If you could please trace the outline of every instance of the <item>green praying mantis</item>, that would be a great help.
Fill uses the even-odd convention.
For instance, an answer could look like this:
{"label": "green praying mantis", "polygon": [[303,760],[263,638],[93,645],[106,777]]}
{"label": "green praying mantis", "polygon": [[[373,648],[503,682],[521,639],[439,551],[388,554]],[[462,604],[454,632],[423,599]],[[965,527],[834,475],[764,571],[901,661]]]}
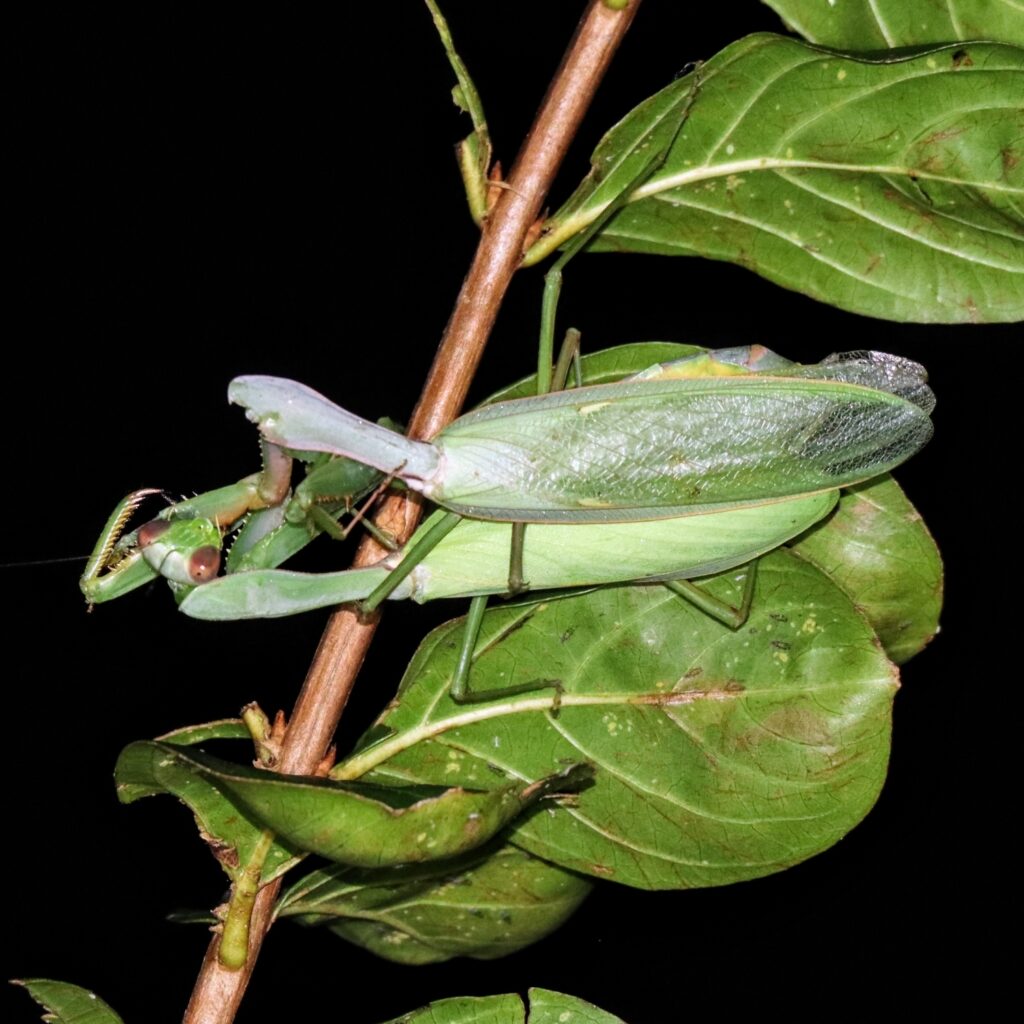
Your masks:
{"label": "green praying mantis", "polygon": [[[803,532],[832,509],[838,488],[886,472],[920,448],[930,436],[933,398],[919,364],[880,353],[854,353],[802,367],[757,346],[700,354],[654,366],[617,384],[596,385],[485,406],[456,420],[428,445],[354,416],[302,385],[277,378],[243,377],[231,383],[230,397],[244,405],[263,433],[264,470],[236,484],[175,505],[126,538],[117,538],[141,491],[125,499],[110,518],[82,581],[91,602],[113,598],[161,574],[169,579],[187,615],[210,619],[277,616],[350,601],[375,604],[384,598],[474,597],[470,618],[480,621],[484,595],[510,592],[510,522],[529,522],[519,575],[536,591],[632,581],[682,581],[740,566]],[[336,534],[335,516],[391,474],[450,510],[431,516],[404,547],[375,566],[321,575],[275,569],[329,521]],[[223,530],[246,522],[227,559],[228,574],[213,580]],[[289,496],[291,453],[315,464],[309,476]],[[456,674],[455,700],[468,699],[465,680],[473,647],[469,623],[465,669]]]}
{"label": "green praying mantis", "polygon": [[[802,368],[757,345],[652,366],[626,381],[550,393],[556,309],[564,267],[664,160],[700,90],[699,66],[693,67],[689,90],[603,212],[569,242],[546,274],[534,398],[494,403],[459,418],[430,443],[410,440],[388,427],[359,419],[299,383],[264,377],[236,378],[229,397],[245,407],[262,432],[263,469],[233,485],[171,506],[152,523],[124,535],[128,519],[150,489],[129,494],[111,514],[80,582],[90,604],[113,599],[160,575],[167,578],[186,613],[202,619],[281,615],[357,599],[368,612],[391,594],[421,600],[462,594],[473,598],[453,696],[466,700],[473,631],[483,615],[486,594],[661,579],[710,613],[734,624],[744,619],[753,577],[739,609],[723,608],[685,580],[744,564],[790,539],[828,513],[840,487],[885,472],[917,450],[929,437],[932,398],[920,365],[871,352]],[[320,532],[343,534],[335,521],[383,480],[395,477],[449,511],[427,521],[405,548],[375,568],[318,576],[273,571]],[[216,580],[224,535],[241,526],[226,560],[227,575]],[[312,469],[288,498],[293,455]],[[570,360],[560,358],[553,374],[558,388],[565,382]],[[523,523],[533,523],[524,542]]]}
{"label": "green praying mantis", "polygon": [[[451,694],[456,701],[502,697],[550,683],[531,683],[475,697],[467,689],[469,666],[487,595],[640,581],[662,582],[732,626],[744,621],[752,592],[752,572],[739,609],[723,607],[687,580],[741,566],[796,536],[830,511],[841,487],[887,472],[919,449],[930,437],[933,398],[919,364],[882,353],[856,353],[801,367],[759,346],[709,352],[651,367],[623,381],[551,392],[554,321],[563,267],[663,161],[700,89],[699,67],[686,97],[658,145],[589,227],[572,239],[546,275],[535,396],[486,405],[455,420],[428,443],[356,417],[298,382],[259,376],[235,378],[228,398],[244,406],[262,434],[264,470],[230,487],[174,505],[137,531],[121,536],[129,516],[149,490],[130,494],[112,513],[83,575],[82,588],[91,604],[119,596],[160,574],[168,578],[187,615],[210,619],[277,616],[355,600],[368,612],[388,597],[470,596],[472,602]],[[383,480],[396,478],[446,510],[428,518],[405,547],[376,566],[323,576],[275,569],[319,532],[341,533],[334,520]],[[227,575],[216,579],[224,534],[243,523],[226,561]],[[292,455],[314,468],[288,498]],[[568,373],[568,359],[559,359],[554,375],[560,388]]]}

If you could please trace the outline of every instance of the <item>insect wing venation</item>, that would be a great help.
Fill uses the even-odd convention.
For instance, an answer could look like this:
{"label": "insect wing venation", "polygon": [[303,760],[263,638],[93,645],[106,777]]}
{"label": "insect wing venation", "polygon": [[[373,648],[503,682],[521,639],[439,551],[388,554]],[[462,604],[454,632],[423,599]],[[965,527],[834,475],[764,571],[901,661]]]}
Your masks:
{"label": "insect wing venation", "polygon": [[928,414],[921,406],[889,392],[840,380],[743,377],[620,383],[491,405],[462,417],[436,438],[443,465],[433,499],[456,511],[490,518],[532,521],[603,521],[669,517],[704,508],[756,502],[847,485],[889,470],[921,447],[932,433]]}

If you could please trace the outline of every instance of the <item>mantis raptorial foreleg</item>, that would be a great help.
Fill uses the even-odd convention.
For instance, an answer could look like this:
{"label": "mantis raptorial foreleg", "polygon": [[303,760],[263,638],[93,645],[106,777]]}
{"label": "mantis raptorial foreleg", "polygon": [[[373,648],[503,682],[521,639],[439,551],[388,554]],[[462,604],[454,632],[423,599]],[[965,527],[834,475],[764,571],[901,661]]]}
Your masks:
{"label": "mantis raptorial foreleg", "polygon": [[282,448],[261,438],[262,470],[235,483],[176,503],[126,537],[121,537],[129,518],[144,498],[162,492],[151,488],[134,492],[121,501],[105,526],[83,573],[80,586],[90,605],[115,598],[160,575],[168,579],[172,586],[191,587],[215,577],[220,567],[220,550],[224,532],[250,512],[282,504],[289,491],[292,459]]}
{"label": "mantis raptorial foreleg", "polygon": [[[262,470],[235,483],[167,506],[156,518],[125,535],[128,520],[146,497],[163,492],[150,488],[134,492],[121,501],[105,525],[79,583],[90,605],[116,598],[162,575],[179,594],[218,575],[225,534],[239,531],[228,557],[228,571],[278,565],[321,531],[344,538],[349,530],[340,528],[335,518],[352,510],[353,502],[372,491],[383,474],[363,464],[341,458],[310,454],[311,469],[289,498],[293,458],[286,450],[261,438]],[[372,529],[382,545],[394,548],[393,540]]]}

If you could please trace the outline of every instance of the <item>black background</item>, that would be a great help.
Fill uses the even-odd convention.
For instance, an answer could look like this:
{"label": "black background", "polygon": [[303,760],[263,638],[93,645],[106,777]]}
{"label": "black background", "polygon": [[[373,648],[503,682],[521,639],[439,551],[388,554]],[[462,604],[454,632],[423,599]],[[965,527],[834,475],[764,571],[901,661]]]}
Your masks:
{"label": "black background", "polygon": [[[242,371],[298,377],[365,415],[409,415],[476,241],[452,160],[452,143],[468,130],[448,100],[451,76],[425,10],[417,3],[375,3],[323,18],[293,13],[241,15],[166,7],[118,16],[35,17],[17,36],[14,329],[7,342],[7,491],[2,562],[86,554],[116,499],[145,484],[183,493],[217,487],[257,468],[253,429],[223,400],[227,380]],[[830,309],[724,263],[597,255],[577,259],[568,272],[561,322],[580,326],[588,351],[631,340],[667,339],[719,346],[758,341],[802,361],[865,345],[925,362],[939,400],[936,440],[899,474],[948,555],[949,598],[941,637],[906,669],[897,705],[891,778],[874,812],[836,848],[784,874],[719,890],[649,894],[603,884],[561,932],[508,960],[407,968],[387,964],[328,935],[283,924],[270,935],[239,1019],[381,1021],[437,997],[550,987],[581,995],[636,1024],[710,1013],[730,1016],[769,1010],[808,1018],[868,1001],[924,1003],[963,989],[982,944],[974,917],[979,877],[1000,872],[988,817],[977,798],[992,785],[991,755],[1004,741],[991,682],[974,661],[1001,610],[982,587],[1010,529],[994,470],[1011,415],[993,389],[1011,374],[1019,326],[957,327],[890,324]],[[165,798],[119,807],[110,774],[121,746],[180,725],[234,714],[245,701],[290,708],[322,627],[322,615],[268,624],[207,625],[178,617],[162,584],[86,614],[76,584],[80,564],[3,569],[8,676],[5,732],[8,976],[51,976],[93,987],[132,1024],[179,1020],[208,937],[202,929],[165,923],[167,909],[217,903],[225,881],[196,838],[187,811]],[[448,1],[444,7],[487,106],[499,156],[510,163],[582,5],[568,0],[495,4]],[[567,196],[602,131],[685,66],[750,31],[780,29],[774,14],[754,1],[713,5],[696,17],[688,4],[647,0],[628,36],[552,196]],[[345,750],[391,694],[418,636],[459,609],[390,607],[339,736]],[[515,281],[469,401],[531,371],[541,283],[535,272]],[[8,993],[16,1020],[34,1019],[25,996]]]}

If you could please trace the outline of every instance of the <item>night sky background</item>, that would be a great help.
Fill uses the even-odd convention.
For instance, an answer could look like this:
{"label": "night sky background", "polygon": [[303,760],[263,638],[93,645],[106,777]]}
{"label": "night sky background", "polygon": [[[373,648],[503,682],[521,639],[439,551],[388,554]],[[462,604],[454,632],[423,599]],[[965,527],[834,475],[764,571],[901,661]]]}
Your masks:
{"label": "night sky background", "polygon": [[[273,373],[303,380],[365,416],[409,416],[476,242],[451,153],[468,128],[450,102],[451,74],[422,4],[355,4],[323,20],[293,12],[246,14],[169,7],[98,16],[35,13],[15,36],[13,330],[7,339],[8,459],[2,562],[86,554],[118,497],[143,485],[186,494],[227,483],[257,468],[255,433],[223,394],[236,373]],[[271,933],[238,1021],[327,1020],[372,1024],[441,997],[550,987],[582,996],[636,1024],[702,1015],[819,1017],[883,999],[887,1009],[962,996],[984,956],[984,880],[1012,869],[998,839],[993,760],[1014,727],[998,706],[999,685],[977,658],[999,635],[1005,607],[992,589],[1011,574],[1003,559],[1015,526],[996,474],[1009,452],[1011,352],[1020,325],[975,328],[892,324],[831,309],[722,262],[607,255],[578,258],[568,270],[560,322],[581,327],[587,351],[629,341],[661,339],[720,346],[760,342],[802,362],[862,346],[900,353],[927,364],[938,400],[935,441],[898,474],[948,556],[948,602],[940,638],[905,669],[897,702],[891,777],[874,812],[837,847],[783,874],[723,889],[650,894],[603,883],[561,931],[511,959],[410,968],[388,964],[328,934],[284,923]],[[189,723],[229,716],[250,699],[270,710],[291,707],[326,616],[216,626],[179,617],[162,584],[87,614],[76,585],[81,563],[4,569],[8,661],[6,822],[8,956],[3,976],[51,976],[94,988],[131,1024],[178,1021],[208,939],[204,929],[166,923],[167,910],[216,904],[226,881],[197,839],[188,812],[169,798],[119,806],[110,775],[123,745]],[[583,5],[577,2],[449,3],[444,8],[486,104],[498,155],[509,165]],[[552,194],[556,206],[585,172],[599,134],[691,61],[708,57],[746,32],[782,29],[774,13],[752,0],[709,6],[702,16],[671,0],[646,0]],[[444,603],[424,608],[391,605],[338,737],[345,751],[391,695],[419,635],[463,609]],[[468,401],[533,370],[541,283],[537,272],[515,280]],[[11,1020],[35,1020],[25,995],[6,991]]]}

